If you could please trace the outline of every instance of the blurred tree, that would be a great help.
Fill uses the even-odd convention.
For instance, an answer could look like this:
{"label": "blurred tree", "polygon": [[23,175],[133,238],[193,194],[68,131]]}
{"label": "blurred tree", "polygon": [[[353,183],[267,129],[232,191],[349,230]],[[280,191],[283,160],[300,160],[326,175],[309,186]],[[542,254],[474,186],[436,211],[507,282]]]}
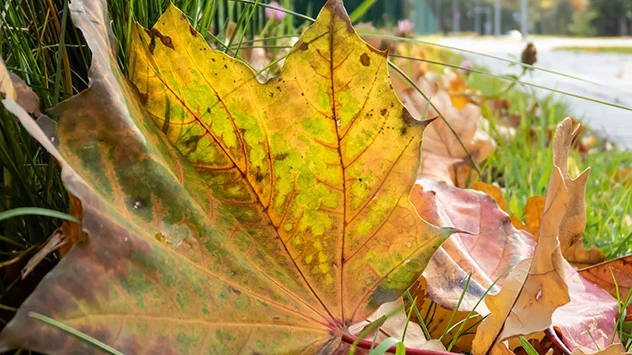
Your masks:
{"label": "blurred tree", "polygon": [[[406,4],[409,0],[377,0],[365,14],[361,20],[367,22],[371,22],[377,25],[385,25],[390,26],[397,23],[397,19],[408,18],[404,10]],[[311,16],[316,16],[319,10],[326,2],[326,0],[295,0],[293,3],[295,12],[304,13],[310,13]],[[362,4],[365,0],[343,0],[348,13],[352,13],[356,8]]]}
{"label": "blurred tree", "polygon": [[586,7],[581,11],[576,11],[573,15],[573,22],[569,27],[569,31],[571,35],[577,36],[581,36],[585,37],[594,36],[597,34],[596,28],[592,24],[593,19],[595,18],[596,14],[592,9]]}
{"label": "blurred tree", "polygon": [[595,15],[591,22],[595,29],[597,35],[606,36],[624,36],[632,34],[632,1],[628,0],[591,0],[589,6]]}

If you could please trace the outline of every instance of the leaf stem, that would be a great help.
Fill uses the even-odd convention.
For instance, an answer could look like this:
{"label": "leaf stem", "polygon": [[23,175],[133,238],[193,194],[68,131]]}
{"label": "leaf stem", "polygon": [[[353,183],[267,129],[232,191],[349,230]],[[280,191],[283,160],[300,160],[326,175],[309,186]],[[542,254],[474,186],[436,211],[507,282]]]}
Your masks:
{"label": "leaf stem", "polygon": [[555,347],[564,355],[571,355],[572,352],[568,349],[568,348],[558,336],[553,327],[550,327],[545,330],[545,334],[549,337]]}

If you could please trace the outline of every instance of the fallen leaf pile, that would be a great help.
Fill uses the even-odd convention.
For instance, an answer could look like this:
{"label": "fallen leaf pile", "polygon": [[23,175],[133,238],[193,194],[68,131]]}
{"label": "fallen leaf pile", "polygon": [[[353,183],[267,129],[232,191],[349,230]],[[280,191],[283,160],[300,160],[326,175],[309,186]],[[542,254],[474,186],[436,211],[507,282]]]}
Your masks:
{"label": "fallen leaf pile", "polygon": [[[51,354],[94,353],[98,350],[75,336],[33,318],[34,313],[42,314],[127,354],[250,353],[254,354],[345,353],[356,343],[368,350],[373,344],[406,338],[396,348],[445,354],[448,350],[479,354],[514,352],[518,335],[537,340],[545,352],[561,337],[564,354],[622,354],[615,326],[620,306],[610,294],[630,290],[628,258],[577,271],[572,265],[592,265],[605,259],[597,249],[584,249],[582,238],[586,222],[584,195],[588,171],[571,180],[568,171],[568,154],[575,132],[570,118],[558,125],[553,144],[555,165],[545,198],[529,199],[524,222],[507,215],[507,203],[500,188],[479,183],[463,190],[479,178],[475,165],[482,163],[495,147],[485,132],[479,94],[470,89],[457,71],[432,72],[423,61],[403,69],[420,90],[388,70],[387,53],[364,43],[354,29],[340,0],[329,0],[314,23],[298,39],[286,39],[293,49],[272,54],[255,47],[242,52],[244,62],[212,48],[172,3],[151,30],[132,25],[127,78],[119,66],[105,0],[73,0],[69,6],[73,22],[82,32],[93,54],[88,89],[46,111],[59,118],[58,125],[40,112],[36,95],[0,62],[0,89],[3,104],[62,166],[62,179],[73,200],[72,213],[82,218],[81,225],[64,225],[70,237],[61,261],[43,280],[0,334],[0,351],[22,348]],[[428,55],[421,47],[379,43],[421,60]],[[263,68],[285,56],[278,75]],[[623,282],[619,289],[607,278],[610,272]],[[426,330],[422,315],[433,314]],[[362,331],[378,322],[380,326],[367,334]],[[401,297],[412,289],[416,300]]]}
{"label": "fallen leaf pile", "polygon": [[[487,290],[486,306],[479,304],[475,310],[481,315],[490,315],[479,328],[473,349],[474,353],[485,353],[505,340],[520,335],[532,335],[553,326],[561,330],[564,342],[571,349],[581,349],[590,353],[606,347],[613,337],[614,327],[618,314],[618,303],[603,290],[582,277],[562,256],[563,251],[558,240],[567,229],[572,228],[581,235],[584,225],[570,226],[569,216],[582,215],[577,205],[583,206],[583,196],[571,195],[567,186],[566,159],[572,138],[576,132],[570,119],[566,119],[558,126],[554,146],[555,168],[548,189],[548,194],[540,224],[540,236],[536,244],[535,238],[525,231],[516,228],[509,217],[498,205],[492,196],[475,191],[462,189],[420,178],[410,197],[423,218],[436,225],[449,226],[470,232],[470,234],[459,233],[449,238],[435,254],[424,273],[427,284],[429,298],[447,310],[455,309],[464,292],[458,311],[470,312]],[[470,273],[471,278],[468,288],[464,291],[463,286]],[[509,276],[503,278],[503,272],[513,270]],[[488,189],[499,198],[496,190]]]}

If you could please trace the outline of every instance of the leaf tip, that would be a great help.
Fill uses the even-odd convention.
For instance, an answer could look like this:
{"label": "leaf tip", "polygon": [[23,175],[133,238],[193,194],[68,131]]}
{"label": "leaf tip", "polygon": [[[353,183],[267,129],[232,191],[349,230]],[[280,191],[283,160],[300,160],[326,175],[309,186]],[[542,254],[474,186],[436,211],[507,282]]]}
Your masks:
{"label": "leaf tip", "polygon": [[342,0],[328,0],[323,9],[328,9],[335,16],[339,17],[343,21],[344,21],[347,26],[347,30],[351,33],[355,32],[349,16],[345,8]]}

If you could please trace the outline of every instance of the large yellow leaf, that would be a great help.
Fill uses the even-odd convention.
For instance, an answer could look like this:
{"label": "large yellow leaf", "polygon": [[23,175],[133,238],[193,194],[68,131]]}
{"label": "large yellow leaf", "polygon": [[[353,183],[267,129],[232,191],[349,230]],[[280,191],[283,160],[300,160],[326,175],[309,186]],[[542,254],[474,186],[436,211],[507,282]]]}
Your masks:
{"label": "large yellow leaf", "polygon": [[[421,245],[417,242],[429,229],[416,215],[407,198],[413,182],[410,178],[418,163],[422,124],[412,119],[391,90],[384,53],[371,48],[357,37],[338,1],[330,1],[313,26],[304,33],[287,60],[280,76],[262,85],[253,79],[252,70],[218,51],[210,51],[204,39],[189,28],[188,20],[174,7],[170,7],[150,32],[159,39],[154,43],[149,33],[136,26],[131,46],[130,75],[139,90],[147,111],[168,138],[206,180],[213,193],[266,249],[279,253],[279,241],[282,245],[280,259],[300,272],[330,313],[340,318],[366,312],[349,295],[358,292],[368,298],[366,285],[379,280],[388,266],[403,262]],[[381,240],[390,240],[386,255],[373,252],[372,246],[383,245]],[[367,259],[376,263],[376,270],[369,272],[365,269]],[[391,241],[396,233],[398,244]],[[375,300],[377,306],[386,300]]]}
{"label": "large yellow leaf", "polygon": [[130,66],[135,88],[121,73],[114,49],[118,47],[110,29],[105,1],[71,1],[73,22],[81,29],[93,53],[89,89],[52,109],[61,118],[58,129],[43,131],[9,95],[2,102],[61,164],[64,184],[82,203],[82,226],[89,238],[77,243],[40,285],[0,335],[0,349],[23,347],[54,354],[89,353],[96,351],[79,340],[29,317],[29,312],[39,312],[79,330],[125,353],[168,354],[198,353],[210,350],[220,353],[328,353],[337,349],[350,324],[364,319],[381,304],[395,300],[419,277],[429,259],[452,229],[441,230],[422,221],[407,198],[417,172],[423,123],[413,121],[390,87],[385,54],[369,47],[356,35],[339,0],[329,0],[313,26],[305,32],[288,56],[281,76],[261,85],[250,67],[208,47],[201,36],[191,29],[184,15],[172,5],[150,32],[135,27]]}

